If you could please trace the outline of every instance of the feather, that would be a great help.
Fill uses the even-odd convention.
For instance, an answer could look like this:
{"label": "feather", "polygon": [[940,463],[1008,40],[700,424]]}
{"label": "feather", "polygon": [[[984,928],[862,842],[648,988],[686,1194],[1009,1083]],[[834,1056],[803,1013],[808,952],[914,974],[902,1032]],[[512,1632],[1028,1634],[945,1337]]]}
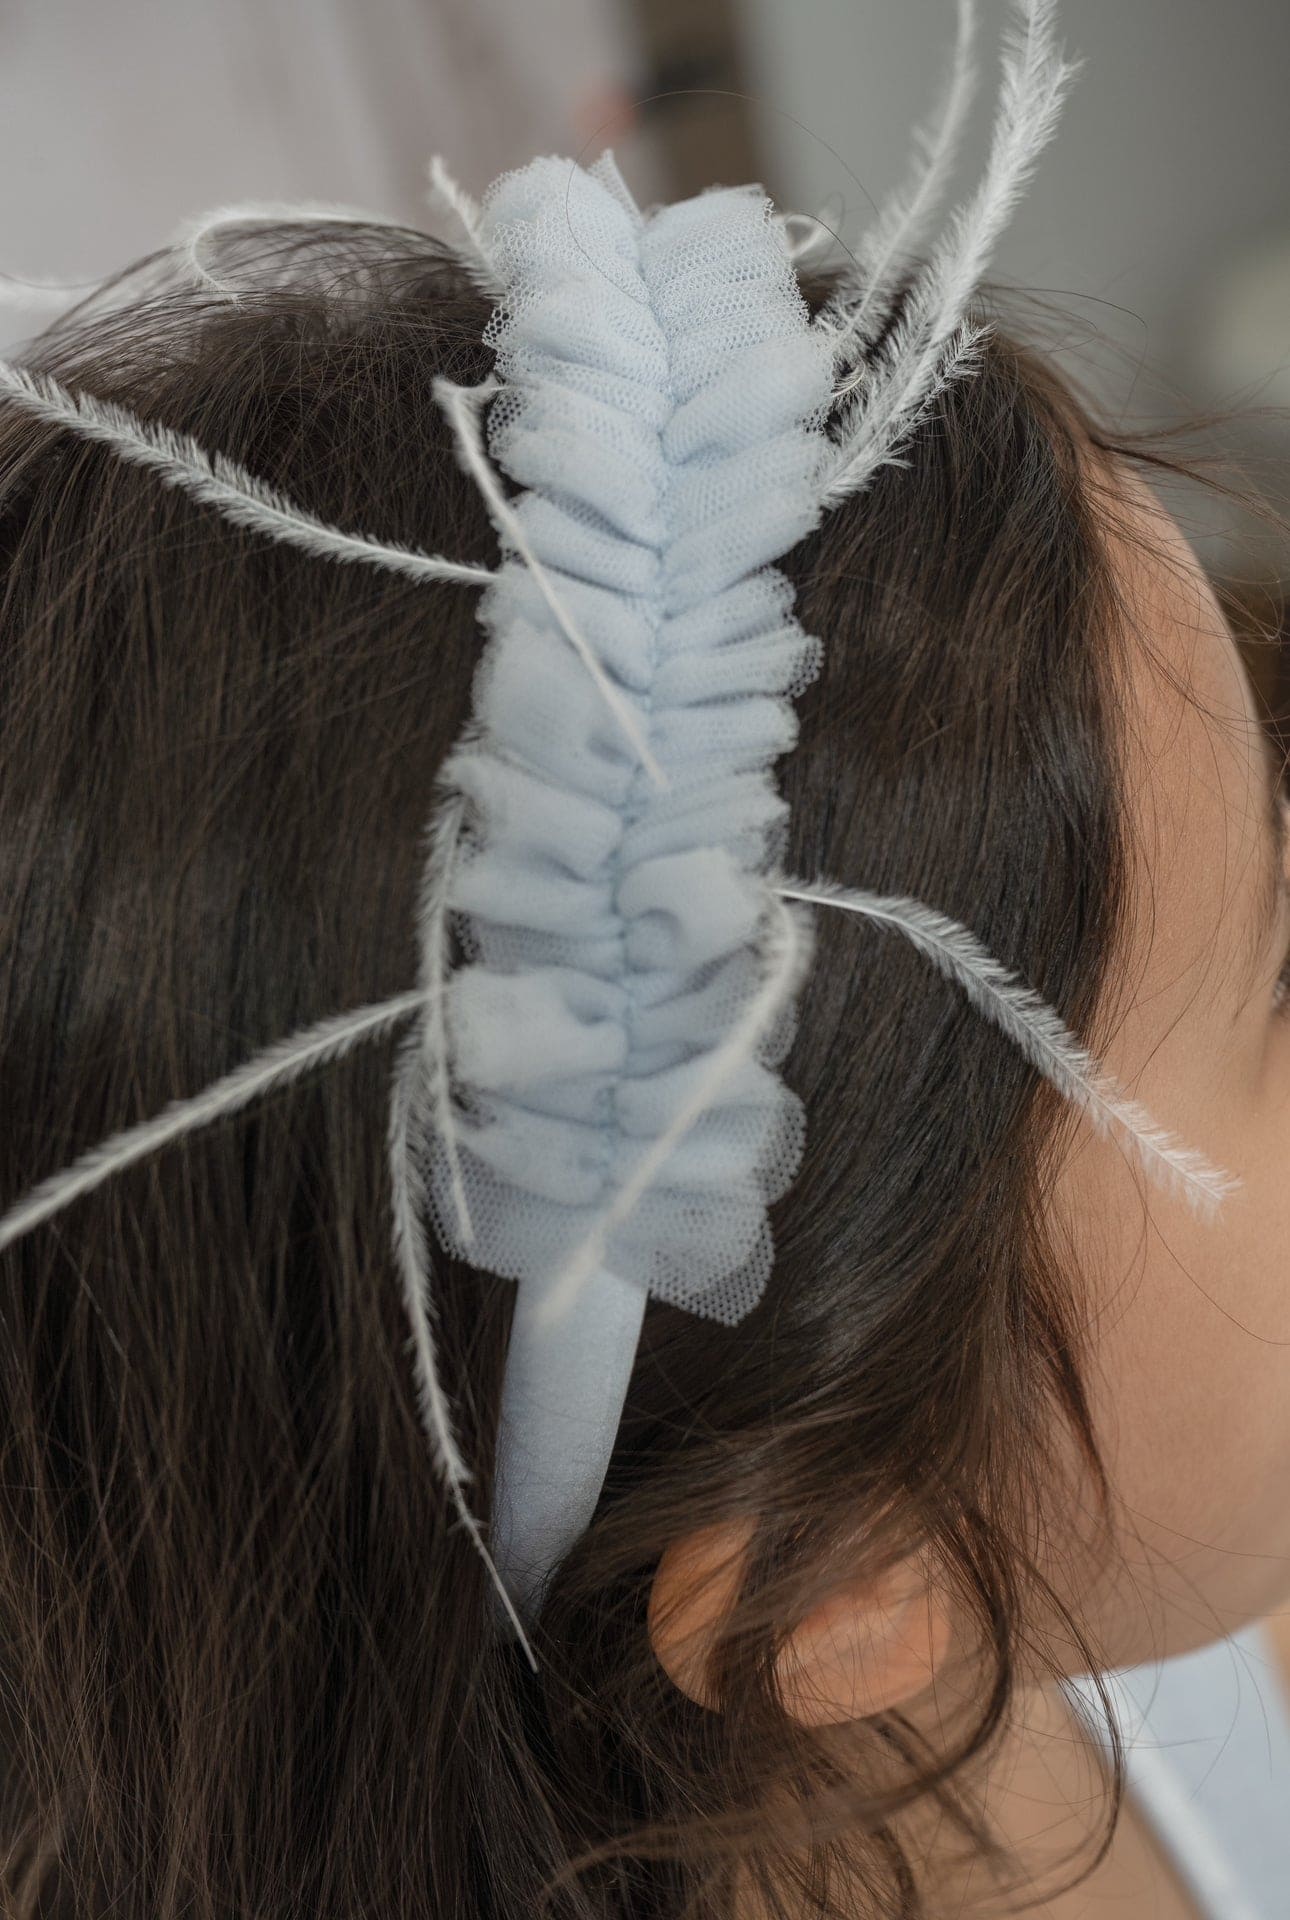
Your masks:
{"label": "feather", "polygon": [[561,1277],[535,1310],[537,1324],[547,1325],[564,1319],[593,1273],[600,1267],[607,1238],[630,1213],[682,1138],[709,1108],[733,1073],[755,1055],[758,1045],[799,986],[808,965],[811,943],[809,925],[771,898],[779,907],[763,949],[764,977],[758,992],[726,1038],[709,1052],[703,1076],[665,1130],[653,1142],[581,1244]]}
{"label": "feather", "polygon": [[[461,1521],[483,1563],[534,1672],[539,1666],[515,1606],[484,1542],[481,1527],[470,1510],[463,1489],[472,1476],[455,1437],[450,1400],[440,1380],[432,1320],[429,1251],[424,1229],[425,1187],[412,1148],[411,1132],[416,1088],[424,1056],[419,1032],[406,1038],[393,1080],[387,1140],[391,1183],[392,1247],[412,1333],[411,1342],[421,1421],[430,1441],[432,1458]],[[435,840],[439,852],[446,833]]]}
{"label": "feather", "polygon": [[461,1171],[458,1140],[452,1105],[445,1012],[448,971],[448,921],[447,896],[466,802],[455,794],[440,809],[429,829],[430,849],[426,863],[417,918],[421,984],[425,1011],[418,1074],[428,1071],[435,1129],[443,1143],[451,1170],[452,1196],[463,1243],[469,1248],[475,1238]]}
{"label": "feather", "polygon": [[[378,1037],[407,1014],[424,1009],[425,993],[418,991],[326,1019],[269,1047],[189,1099],[171,1102],[157,1116],[106,1138],[53,1177],[36,1185],[0,1218],[0,1251],[118,1172],[147,1157],[170,1142],[242,1108],[260,1096],[345,1053],[360,1040]],[[408,1147],[408,1127],[418,1066],[424,1058],[422,1037],[416,1031],[406,1044],[395,1075],[388,1134],[392,1181],[393,1248],[412,1329],[419,1407],[432,1444],[433,1455],[462,1521],[487,1569],[535,1672],[537,1660],[460,1488],[470,1476],[454,1436],[448,1403],[438,1377],[428,1303],[428,1258],[419,1210],[423,1203],[422,1179]]]}
{"label": "feather", "polygon": [[35,1186],[0,1218],[0,1251],[88,1191],[172,1141],[243,1107],[259,1096],[299,1077],[312,1067],[342,1055],[360,1041],[375,1038],[422,1005],[422,992],[412,991],[391,999],[335,1015],[274,1043],[191,1098],[170,1102],[157,1116],[112,1135],[83,1154],[60,1173]]}
{"label": "feather", "polygon": [[1038,994],[992,956],[966,927],[918,901],[902,896],[883,896],[821,880],[811,883],[788,879],[778,884],[782,897],[837,908],[897,929],[945,975],[961,986],[972,1003],[1014,1041],[1034,1066],[1087,1115],[1101,1134],[1126,1140],[1146,1173],[1167,1189],[1181,1194],[1200,1214],[1211,1214],[1241,1183],[1162,1129],[1139,1103],[1129,1098]]}
{"label": "feather", "polygon": [[815,330],[846,332],[847,350],[861,356],[888,316],[900,266],[921,240],[930,216],[943,197],[959,148],[976,87],[977,71],[972,55],[976,26],[976,0],[957,0],[956,43],[941,105],[932,126],[915,131],[916,156],[910,179],[884,206],[873,228],[862,238],[854,270],[815,317]]}
{"label": "feather", "polygon": [[25,369],[0,360],[0,390],[27,411],[53,425],[108,445],[123,459],[156,472],[165,484],[179,488],[241,526],[319,557],[345,562],[362,562],[418,580],[452,580],[470,584],[487,584],[494,576],[492,569],[448,560],[369,536],[346,533],[315,517],[220,453],[208,454],[191,436],[142,421],[122,406],[65,389],[49,374]]}
{"label": "feather", "polygon": [[207,266],[202,254],[206,242],[224,228],[259,225],[355,225],[381,228],[391,224],[378,214],[338,204],[321,202],[286,203],[264,202],[225,205],[186,219],[177,228],[170,244],[186,265],[190,276],[209,290],[236,298],[239,289],[218,279]]}
{"label": "feather", "polygon": [[412,1335],[414,1372],[421,1415],[434,1450],[436,1465],[447,1485],[463,1485],[472,1478],[456,1441],[448,1398],[439,1380],[431,1322],[428,1246],[422,1222],[425,1200],[424,1184],[413,1149],[412,1129],[415,1116],[416,1089],[424,1063],[422,1037],[416,1031],[403,1042],[393,1080],[387,1139],[391,1175],[393,1246]]}
{"label": "feather", "polygon": [[668,790],[670,783],[651,750],[641,721],[605,670],[554,589],[549,576],[532,547],[485,454],[478,417],[479,407],[498,390],[499,383],[491,376],[475,387],[466,388],[437,375],[432,382],[432,391],[450,419],[462,464],[478,485],[498,529],[510,539],[533,574],[536,583],[561,628],[577,652],[622,731],[659,790]]}
{"label": "feather", "polygon": [[937,363],[932,381],[917,400],[911,403],[901,422],[898,441],[892,441],[867,477],[879,466],[906,466],[910,464],[903,451],[909,447],[919,430],[934,414],[940,397],[955,380],[968,376],[979,366],[984,345],[992,331],[988,323],[964,321],[944,346]]}
{"label": "feather", "polygon": [[[255,1098],[344,1053],[361,1040],[380,1036],[399,1020],[424,1007],[424,993],[417,991],[325,1020],[267,1048],[190,1099],[172,1102],[157,1116],[103,1140],[55,1176],[35,1186],[0,1218],[1,1251],[117,1172],[145,1158],[169,1142],[250,1104]],[[424,1057],[420,1033],[414,1033],[405,1047],[394,1082],[389,1129],[389,1154],[392,1170],[393,1248],[412,1329],[420,1413],[431,1439],[433,1455],[462,1521],[487,1569],[535,1672],[537,1660],[460,1488],[470,1476],[454,1436],[448,1404],[438,1378],[427,1296],[428,1258],[418,1210],[423,1196],[419,1172],[407,1146],[408,1116],[415,1075],[409,1068]]]}
{"label": "feather", "polygon": [[[928,395],[945,387],[943,357],[947,343],[956,336],[994,245],[1032,173],[1040,152],[1053,136],[1065,92],[1080,63],[1063,60],[1052,42],[1053,0],[1017,0],[1025,32],[1005,36],[999,112],[983,179],[975,194],[956,213],[920,275],[898,325],[843,416],[842,429],[820,496],[826,508],[863,488],[897,448],[912,420],[922,417]],[[839,334],[836,351],[839,362],[850,354],[849,334]]]}
{"label": "feather", "polygon": [[452,1167],[452,1190],[463,1237],[468,1243],[474,1236],[461,1175],[451,1096],[444,1008],[447,974],[448,892],[465,806],[463,796],[451,795],[432,817],[417,919],[423,1023],[403,1044],[393,1081],[388,1135],[394,1255],[411,1330],[411,1354],[422,1423],[430,1441],[433,1460],[534,1671],[539,1667],[519,1615],[483,1539],[481,1528],[467,1505],[463,1489],[471,1477],[455,1435],[450,1400],[440,1379],[432,1318],[431,1261],[425,1229],[426,1189],[415,1151],[422,1117],[420,1097],[429,1071],[432,1118]]}
{"label": "feather", "polygon": [[448,171],[441,153],[431,155],[428,168],[432,199],[437,199],[456,217],[466,237],[466,246],[457,250],[468,275],[477,287],[495,299],[504,291],[503,283],[488,252],[479,237],[480,209],[478,202],[464,190]]}

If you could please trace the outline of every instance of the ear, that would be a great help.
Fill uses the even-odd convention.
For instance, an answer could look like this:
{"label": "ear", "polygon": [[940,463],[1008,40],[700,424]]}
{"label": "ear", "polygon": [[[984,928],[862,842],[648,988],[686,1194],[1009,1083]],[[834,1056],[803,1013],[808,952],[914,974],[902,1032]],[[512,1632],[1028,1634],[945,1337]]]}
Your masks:
{"label": "ear", "polygon": [[803,1726],[821,1726],[868,1717],[906,1705],[931,1688],[949,1653],[952,1620],[946,1600],[931,1579],[923,1556],[914,1554],[880,1576],[836,1591],[797,1627],[779,1655],[776,1672],[786,1711]]}
{"label": "ear", "polygon": [[[781,1648],[776,1664],[777,1687],[786,1712],[802,1726],[824,1726],[868,1717],[903,1705],[929,1689],[947,1657],[951,1638],[951,1615],[921,1556],[913,1555],[875,1579],[865,1578],[834,1592],[798,1625]],[[709,1652],[737,1594],[753,1523],[741,1520],[696,1532],[666,1551],[655,1576],[648,1615],[652,1649],[673,1682],[696,1703],[710,1708],[717,1704],[707,1676]]]}
{"label": "ear", "polygon": [[710,1653],[722,1621],[735,1602],[743,1576],[745,1557],[752,1530],[752,1521],[736,1521],[700,1530],[665,1550],[653,1580],[648,1612],[648,1625],[652,1651],[676,1686],[699,1705],[712,1708],[716,1703],[707,1672]]}

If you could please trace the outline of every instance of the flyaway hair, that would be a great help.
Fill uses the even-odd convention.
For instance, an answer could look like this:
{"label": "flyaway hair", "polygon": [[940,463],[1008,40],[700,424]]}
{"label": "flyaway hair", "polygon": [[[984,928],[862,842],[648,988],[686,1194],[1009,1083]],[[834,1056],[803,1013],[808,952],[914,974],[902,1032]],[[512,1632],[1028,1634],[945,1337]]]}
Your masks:
{"label": "flyaway hair", "polygon": [[[478,567],[332,526],[192,438],[20,367],[0,363],[0,397],[187,492],[237,525],[321,559],[374,566],[418,584],[483,586],[476,613],[484,639],[469,722],[440,767],[417,917],[417,988],[282,1040],[216,1084],[104,1142],[12,1204],[0,1224],[2,1249],[123,1167],[411,1017],[394,1065],[388,1127],[392,1246],[430,1454],[532,1665],[531,1622],[553,1568],[592,1517],[614,1443],[648,1297],[735,1326],[760,1299],[774,1260],[768,1210],[797,1177],[805,1145],[805,1108],[780,1073],[814,947],[812,909],[843,913],[901,933],[1099,1130],[1127,1143],[1146,1175],[1208,1214],[1236,1184],[1130,1100],[1040,996],[930,903],[781,872],[788,813],[773,767],[797,742],[796,699],[818,674],[830,637],[803,630],[782,560],[828,513],[907,451],[950,382],[970,376],[989,328],[969,312],[981,271],[1054,126],[1074,66],[1055,47],[1051,0],[1024,0],[1005,43],[998,117],[982,183],[951,218],[879,348],[904,262],[944,192],[973,90],[974,5],[963,0],[942,111],[919,141],[918,163],[860,248],[862,269],[812,321],[796,277],[785,221],[757,186],[718,188],[644,212],[606,151],[590,168],[550,155],[500,175],[476,204],[433,159],[431,184],[463,228],[462,262],[496,302],[482,338],[495,353],[494,375],[471,389],[437,376],[433,391],[498,533],[499,565]],[[442,1249],[516,1285],[488,1542],[463,1493],[470,1476],[436,1351],[431,1226]],[[206,242],[255,210],[229,209],[194,222],[184,238],[192,270],[212,285]]]}

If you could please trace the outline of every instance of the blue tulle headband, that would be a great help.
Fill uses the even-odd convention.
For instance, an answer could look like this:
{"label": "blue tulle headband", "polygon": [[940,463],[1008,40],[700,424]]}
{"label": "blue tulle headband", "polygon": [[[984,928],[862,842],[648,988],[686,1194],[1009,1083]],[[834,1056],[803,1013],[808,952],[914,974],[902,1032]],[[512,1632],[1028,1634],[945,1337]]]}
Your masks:
{"label": "blue tulle headband", "polygon": [[[941,115],[921,140],[918,166],[858,249],[855,271],[813,319],[796,281],[804,244],[757,186],[717,189],[642,211],[607,152],[589,168],[549,155],[500,176],[477,206],[434,162],[435,186],[464,226],[463,260],[496,302],[484,335],[496,364],[477,388],[435,381],[462,462],[487,499],[503,553],[495,571],[421,553],[325,524],[217,453],[29,370],[0,364],[0,392],[46,421],[97,439],[249,528],[330,559],[483,588],[472,716],[440,769],[418,917],[419,982],[397,1000],[339,1015],[273,1046],[206,1090],[94,1148],[14,1204],[0,1223],[1,1249],[121,1167],[402,1021],[388,1125],[393,1247],[411,1325],[420,1404],[438,1469],[494,1580],[500,1615],[524,1642],[552,1571],[592,1518],[616,1435],[648,1297],[736,1325],[759,1299],[773,1264],[767,1209],[799,1172],[804,1110],[780,1073],[811,948],[810,907],[834,908],[901,932],[1103,1130],[1126,1141],[1145,1170],[1210,1210],[1235,1183],[1129,1101],[1045,1003],[984,951],[969,930],[922,902],[784,874],[785,812],[773,765],[795,742],[794,699],[819,669],[822,637],[803,632],[779,558],[901,450],[949,380],[970,374],[984,329],[964,316],[988,251],[1051,129],[1071,71],[1052,43],[1052,5],[1029,0],[1005,49],[1001,107],[983,181],[930,252],[881,347],[898,275],[946,181],[971,91],[972,5],[959,0],[959,36]],[[488,1545],[464,1495],[470,1474],[436,1362],[427,1222],[452,1254],[518,1284],[506,1364]],[[242,209],[191,225],[184,246],[209,285],[203,250],[219,225],[257,217]]]}

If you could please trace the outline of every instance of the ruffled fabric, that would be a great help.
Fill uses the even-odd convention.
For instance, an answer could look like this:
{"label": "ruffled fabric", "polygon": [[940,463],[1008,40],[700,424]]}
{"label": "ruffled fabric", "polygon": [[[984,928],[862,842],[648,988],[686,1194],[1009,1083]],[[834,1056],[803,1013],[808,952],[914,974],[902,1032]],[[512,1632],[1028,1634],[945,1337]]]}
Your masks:
{"label": "ruffled fabric", "polygon": [[[430,1143],[429,1190],[437,1232],[450,1249],[507,1278],[550,1277],[567,1264],[635,1165],[672,1118],[760,981],[757,948],[786,820],[772,765],[796,740],[795,698],[819,669],[820,645],[794,618],[792,585],[772,563],[815,526],[832,367],[826,342],[816,338],[769,201],[757,187],[717,188],[644,215],[607,154],[589,170],[549,155],[498,178],[485,196],[479,233],[505,290],[486,331],[502,386],[486,419],[491,458],[523,491],[514,503],[526,534],[573,618],[639,718],[669,787],[653,783],[523,561],[510,550],[478,609],[488,640],[473,687],[473,720],[441,771],[468,806],[447,900],[469,959],[450,976],[446,1012],[460,1166],[475,1239],[462,1239],[444,1142]],[[795,1177],[805,1137],[801,1104],[776,1071],[793,1031],[791,1010],[666,1159],[660,1175],[604,1248],[604,1267],[647,1292],[732,1324],[757,1301],[772,1264],[766,1208]]]}

